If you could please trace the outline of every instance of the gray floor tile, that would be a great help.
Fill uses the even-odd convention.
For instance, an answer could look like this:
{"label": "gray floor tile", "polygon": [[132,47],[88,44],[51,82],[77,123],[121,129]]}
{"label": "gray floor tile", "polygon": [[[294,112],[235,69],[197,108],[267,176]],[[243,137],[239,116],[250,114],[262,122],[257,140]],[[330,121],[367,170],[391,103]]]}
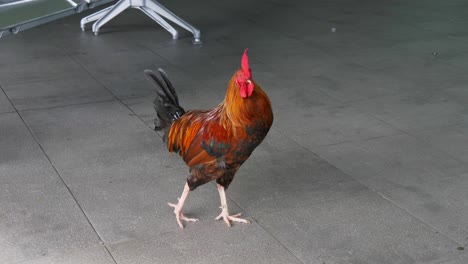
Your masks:
{"label": "gray floor tile", "polygon": [[249,48],[250,54],[260,61],[273,67],[278,67],[279,70],[289,66],[284,63],[288,56],[302,55],[303,58],[309,60],[319,53],[315,53],[317,50],[303,43],[302,41],[279,34],[275,34],[270,27],[259,26],[254,22],[250,21],[248,22],[244,22],[240,25],[250,29],[243,34],[243,38],[239,38],[234,34],[220,38],[220,43],[238,50],[244,50],[245,48]]}
{"label": "gray floor tile", "polygon": [[[281,157],[288,157],[283,153],[291,153],[297,151],[303,153],[311,154],[312,153],[305,152],[303,148],[295,142],[279,131],[274,124],[273,126],[264,140],[254,151],[249,160],[255,160],[255,162],[258,160],[266,160],[270,159],[272,161]],[[315,160],[316,156],[315,158],[312,154],[313,159]]]}
{"label": "gray floor tile", "polygon": [[334,107],[310,107],[284,111],[277,111],[275,125],[281,131],[289,135],[293,139],[300,144],[310,149],[321,146],[362,139],[384,136],[401,133],[400,131],[370,115],[359,111],[352,107],[346,106],[336,106]]}
{"label": "gray floor tile", "polygon": [[144,77],[141,77],[143,71],[139,71],[132,74],[128,73],[122,74],[112,74],[96,76],[96,79],[109,90],[119,99],[125,99],[146,96],[151,96],[154,92],[152,87]]}
{"label": "gray floor tile", "polygon": [[460,160],[468,163],[468,150],[466,147],[468,144],[468,124],[460,124],[462,125],[457,125],[441,128],[422,131],[416,131],[411,133],[416,136],[416,137],[429,143],[429,144],[450,154],[454,157]]}
{"label": "gray floor tile", "polygon": [[0,255],[0,263],[15,263],[23,260],[60,253],[64,250],[78,249],[81,247],[97,243],[97,237],[55,172],[21,120],[16,113],[0,115],[0,133],[1,137],[0,144],[0,196],[0,231],[1,235],[0,244],[2,251]]}
{"label": "gray floor tile", "polygon": [[[323,52],[343,61],[343,63],[356,63],[368,60],[371,61],[376,58],[365,56],[379,48],[384,48],[396,42],[394,40],[384,39],[385,35],[377,37],[375,35],[368,32],[355,32],[358,27],[354,26],[350,28],[343,22],[335,20],[325,19],[319,19],[312,17],[309,21],[308,25],[313,25],[310,30],[306,30],[311,34],[303,34],[297,37],[309,46],[320,49]],[[393,61],[392,57],[381,53],[380,58],[384,56],[391,61]],[[362,20],[362,15],[361,17],[355,20]],[[304,28],[308,23],[303,23]],[[362,66],[365,64],[358,63]],[[353,59],[348,59],[353,56]],[[367,31],[373,31],[368,29],[367,29]],[[369,69],[373,69],[371,66]]]}
{"label": "gray floor tile", "polygon": [[[267,13],[261,10],[253,10],[246,14],[254,23],[256,25],[258,24],[267,29],[276,32],[276,34],[268,34],[269,37],[274,37],[275,35],[286,36],[302,40],[302,39],[307,37],[314,38],[319,38],[325,34],[331,32],[331,27],[335,26],[333,22],[328,19],[327,20],[323,20],[314,15],[311,15],[310,12],[314,12],[312,7],[306,1],[302,1],[301,5],[307,10],[308,15],[300,15],[303,10],[298,10],[296,5],[292,2],[280,1],[270,1],[267,3],[262,3],[263,7]],[[281,15],[284,19],[277,19],[278,15]],[[289,23],[283,23],[286,19]],[[276,14],[274,15],[265,15],[267,14]]]}
{"label": "gray floor tile", "polygon": [[[409,80],[405,80],[402,76],[416,77],[420,76],[419,71],[425,67],[437,63],[433,54],[433,50],[419,50],[418,53],[410,52],[397,44],[402,43],[406,44],[410,40],[403,42],[399,41],[395,43],[391,44],[384,40],[376,40],[374,36],[365,35],[363,36],[359,35],[356,39],[357,43],[348,43],[353,41],[355,33],[350,32],[342,33],[339,39],[344,38],[346,41],[343,48],[331,44],[329,49],[323,48],[326,52],[333,54],[335,58],[339,58],[344,65],[353,66],[357,69],[350,70],[351,74],[354,71],[356,76],[349,75],[349,73],[344,73],[348,78],[355,79],[356,90],[359,91],[359,80],[362,79],[365,84],[377,85],[376,91],[368,90],[371,94],[385,94],[383,89],[378,86],[383,86],[383,88],[392,89],[386,94],[400,90],[408,90],[408,86],[413,85]],[[326,43],[334,41],[330,36]],[[344,66],[335,65],[340,70]],[[407,72],[413,69],[418,69],[418,71]],[[371,73],[371,76],[363,74],[363,73]],[[356,47],[361,44],[361,48]],[[335,72],[330,68],[330,72]],[[365,96],[364,92],[361,96]]]}
{"label": "gray floor tile", "polygon": [[156,116],[155,109],[154,111],[153,105],[153,101],[156,96],[156,93],[152,96],[125,99],[121,101],[125,104],[145,122],[149,127],[154,128],[154,120]]}
{"label": "gray floor tile", "polygon": [[319,202],[353,196],[363,192],[366,188],[325,161],[306,150],[286,137],[273,130],[262,145],[258,148],[238,172],[227,193],[239,206],[254,217],[263,213],[282,210],[293,207],[300,207]]}
{"label": "gray floor tile", "polygon": [[364,184],[370,188],[378,191],[395,189],[393,188],[415,187],[425,183],[426,181],[444,178],[456,177],[467,171],[468,167],[464,163],[453,158],[435,148],[429,146],[411,136],[405,135],[392,136],[322,147],[314,149],[314,152],[338,168]]}
{"label": "gray floor tile", "polygon": [[241,262],[248,263],[302,263],[286,250],[256,224],[253,223],[248,225],[236,226],[230,228],[221,225],[215,226],[208,224],[201,224],[198,228],[187,230],[166,233],[152,240],[142,241],[133,241],[115,245],[111,245],[111,252],[118,263],[126,264],[135,263],[218,263],[237,263]]}
{"label": "gray floor tile", "polygon": [[[443,58],[439,58],[439,55],[433,55],[431,49],[426,49],[423,54],[416,54],[406,51],[407,47],[405,45],[404,48],[397,48],[392,53],[403,53],[402,55],[407,58],[412,58],[408,62],[402,65],[398,63],[386,64],[382,63],[379,71],[384,74],[389,75],[401,80],[401,86],[398,93],[403,96],[412,96],[417,98],[421,102],[430,99],[434,100],[439,99],[445,99],[443,96],[445,90],[463,85],[468,81],[468,77],[463,69],[449,64],[443,61]],[[431,53],[430,57],[426,53]]]}
{"label": "gray floor tile", "polygon": [[433,179],[428,178],[422,184],[382,191],[382,194],[394,203],[442,233],[462,245],[468,244],[468,206],[465,201],[468,197],[466,190],[468,187],[468,172],[457,177]]}
{"label": "gray floor tile", "polygon": [[112,258],[102,245],[98,245],[93,247],[88,248],[78,249],[74,251],[65,251],[45,257],[41,257],[37,258],[16,263],[13,264],[78,264],[115,264]]}
{"label": "gray floor tile", "polygon": [[[415,40],[427,40],[439,37],[436,33],[425,29],[416,23],[414,21],[415,14],[409,14],[409,13],[404,16],[399,17],[399,20],[392,23],[392,19],[389,15],[394,12],[400,12],[399,9],[407,7],[395,5],[395,6],[374,11],[382,14],[367,14],[368,18],[363,20],[359,18],[367,13],[362,13],[361,16],[355,16],[354,21],[357,23],[349,24],[352,32],[371,35],[381,43],[392,44]],[[346,23],[348,21],[341,21]]]}
{"label": "gray floor tile", "polygon": [[[66,56],[65,50],[60,47],[57,42],[47,38],[44,38],[44,31],[40,28],[34,28],[24,32],[20,32],[14,37],[6,38],[8,37],[2,38],[1,47],[4,52],[0,52],[0,67],[6,66],[10,64],[16,64],[20,62],[28,63],[32,60],[43,58],[51,58],[55,57]],[[12,52],[17,51],[19,52]]]}
{"label": "gray floor tile", "polygon": [[465,253],[458,256],[452,257],[450,257],[446,259],[441,261],[437,261],[430,264],[464,264],[468,262],[468,253]]}
{"label": "gray floor tile", "polygon": [[377,73],[367,69],[354,66],[338,65],[328,65],[329,68],[325,67],[319,72],[314,73],[316,79],[318,84],[317,88],[334,98],[343,102],[355,101],[377,97],[397,93],[403,86],[403,81],[388,75]]}
{"label": "gray floor tile", "polygon": [[[72,56],[86,55],[91,56],[102,56],[102,54],[109,54],[115,52],[143,49],[143,46],[131,42],[132,38],[127,36],[136,27],[118,27],[114,28],[114,32],[109,32],[109,34],[102,32],[102,35],[96,36],[92,33],[90,24],[87,28],[85,32],[80,32],[80,22],[71,24],[69,23],[54,26],[52,31],[48,33],[48,37],[56,40],[61,47],[66,51],[66,53]],[[149,36],[140,32],[139,32],[141,36]],[[132,40],[137,40],[141,38],[137,38]]]}
{"label": "gray floor tile", "polygon": [[201,81],[196,85],[192,83],[188,85],[181,86],[178,88],[178,92],[179,100],[181,104],[186,110],[201,109],[211,109],[215,107],[223,101],[226,95],[227,88],[230,77],[223,80],[219,80]]}
{"label": "gray floor tile", "polygon": [[10,63],[0,73],[0,85],[4,86],[10,84],[24,83],[60,79],[75,78],[87,76],[88,74],[84,69],[71,58],[67,56],[58,56],[54,57],[37,58],[33,60],[21,61]]}
{"label": "gray floor tile", "polygon": [[[189,0],[183,0],[177,3],[169,2],[164,3],[165,7],[167,8],[192,25],[201,30],[202,40],[204,39],[205,33],[208,35],[209,29],[213,27],[221,22],[234,17],[240,17],[230,10],[225,8],[220,8],[210,3],[208,3],[201,8],[200,6],[194,6]],[[192,34],[177,26],[174,27],[179,31],[179,42],[191,43]],[[169,39],[172,37],[168,34],[165,38]],[[160,27],[157,24],[156,27]]]}
{"label": "gray floor tile", "polygon": [[[447,63],[456,67],[466,72],[467,68],[468,70],[468,65],[466,62],[467,57],[465,54],[467,53],[465,52],[461,53],[458,53],[453,56],[446,59],[446,63]],[[463,40],[466,41],[466,38]]]}
{"label": "gray floor tile", "polygon": [[468,122],[468,119],[466,114],[467,108],[465,105],[446,99],[438,93],[434,95],[426,92],[422,92],[414,95],[402,94],[390,96],[385,96],[368,100],[355,102],[351,104],[362,111],[373,115],[399,129],[406,131],[442,127],[465,122]]}
{"label": "gray floor tile", "polygon": [[6,96],[2,90],[0,90],[0,113],[12,112],[16,111],[15,110]]}
{"label": "gray floor tile", "polygon": [[397,51],[402,55],[407,56],[411,56],[420,58],[425,59],[426,63],[449,63],[454,59],[464,53],[467,49],[464,44],[467,38],[465,37],[455,37],[449,36],[449,37],[433,39],[429,40],[417,40],[408,42],[404,42],[397,44],[391,48]]}
{"label": "gray floor tile", "polygon": [[[167,205],[168,202],[174,203],[181,194],[189,169],[182,168],[173,170],[160,171],[156,170],[142,172],[129,175],[125,179],[105,181],[71,186],[72,191],[95,228],[105,242],[111,244],[138,239],[146,239],[160,236],[163,233],[179,230],[172,208]],[[198,188],[189,194],[183,211],[186,216],[198,218],[201,222],[185,223],[185,232],[192,232],[199,229],[201,225],[206,224],[214,227],[225,226],[225,222],[213,220],[220,212],[220,202],[218,193],[214,185],[208,184]],[[233,202],[227,201],[231,213],[243,212]]]}
{"label": "gray floor tile", "polygon": [[24,118],[60,173],[68,184],[89,183],[99,181],[125,178],[148,171],[155,171],[173,167],[186,166],[176,155],[169,155],[165,146],[160,137],[144,124],[125,107],[117,102],[107,102],[103,103],[90,104],[23,112]]}
{"label": "gray floor tile", "polygon": [[463,30],[463,18],[454,16],[452,19],[448,20],[444,19],[434,20],[430,20],[422,21],[418,23],[422,28],[435,32],[438,34],[447,36],[447,35],[455,37],[466,37],[467,33]]}
{"label": "gray floor tile", "polygon": [[[220,79],[227,83],[231,77],[240,67],[241,58],[245,48],[237,49],[215,42],[211,42],[198,46],[187,47],[183,49],[179,46],[170,46],[153,49],[158,54],[172,64],[184,70],[189,76],[199,80],[211,80]],[[252,56],[249,56],[249,62],[254,70],[256,63],[260,63]]]}
{"label": "gray floor tile", "polygon": [[[245,44],[241,46],[237,45],[242,40],[246,41],[250,38],[238,38],[238,32],[243,32],[247,33],[252,29],[257,32],[264,36],[261,32],[256,29],[263,28],[251,20],[241,16],[232,16],[232,13],[225,13],[223,9],[217,9],[221,10],[220,14],[224,13],[226,14],[226,18],[230,16],[231,23],[220,23],[215,24],[207,25],[202,29],[202,38],[205,45],[210,44],[214,42],[220,42],[224,44],[228,47],[240,48],[241,50],[246,48]],[[229,42],[225,42],[225,40],[235,40],[234,43]],[[266,29],[263,33],[266,31],[271,32],[270,30]],[[250,4],[252,5],[255,3],[251,2]],[[213,5],[217,5],[214,2]],[[258,4],[257,2],[254,4]]]}
{"label": "gray floor tile", "polygon": [[[317,81],[314,77],[323,72],[328,71],[327,66],[338,62],[340,60],[330,55],[315,47],[310,47],[298,47],[298,50],[293,49],[288,52],[280,52],[274,53],[269,56],[265,53],[259,53],[258,61],[267,66],[275,72],[275,75],[271,81],[273,81],[280,85],[286,80],[292,79],[297,81],[301,81],[313,90],[317,89]],[[250,53],[253,56],[257,56],[253,49]],[[348,62],[340,62],[345,64]],[[253,68],[254,72],[255,74],[255,68]],[[264,48],[260,48],[261,51]]]}
{"label": "gray floor tile", "polygon": [[0,242],[1,251],[0,258],[0,263],[12,263],[69,250],[74,250],[98,244],[98,238],[67,190],[61,182],[45,186],[31,185],[5,184],[0,185],[0,228],[1,237]]}
{"label": "gray floor tile", "polygon": [[[141,49],[146,45],[155,45],[162,41],[171,40],[172,36],[170,34],[139,10],[129,9],[107,23],[101,28],[98,36],[95,36],[92,31],[92,22],[86,25],[85,32],[81,32],[80,27],[80,19],[97,11],[97,9],[91,9],[74,16],[59,20],[47,25],[48,31],[44,32],[47,37],[54,40],[70,55],[93,55],[97,56],[108,53]],[[108,6],[109,4],[101,7]]]}
{"label": "gray floor tile", "polygon": [[168,64],[161,57],[147,49],[141,49],[137,50],[127,50],[94,54],[85,54],[73,55],[76,60],[88,70],[93,73],[100,75],[101,74],[105,75],[110,74],[122,74],[130,72],[139,71],[143,74],[143,69],[158,67],[159,65]]}
{"label": "gray floor tile", "polygon": [[463,84],[459,84],[448,88],[443,91],[446,100],[455,102],[463,105],[467,105],[468,103],[468,91]]}
{"label": "gray floor tile", "polygon": [[20,118],[16,113],[6,113],[0,115],[0,184],[23,184],[47,185],[57,181],[58,177],[40,148],[34,140],[26,127]]}
{"label": "gray floor tile", "polygon": [[305,263],[427,263],[450,255],[461,254],[457,249],[458,245],[390,203],[372,191],[356,197],[313,205],[259,216],[256,220],[281,243]]}
{"label": "gray floor tile", "polygon": [[427,146],[422,142],[406,135],[395,136],[320,148],[315,150],[319,155],[370,188],[376,190],[394,203],[454,240],[462,244],[467,243],[466,238],[468,237],[466,224],[468,217],[466,213],[468,209],[464,202],[466,194],[465,189],[468,170],[466,163],[458,160],[431,146]]}
{"label": "gray floor tile", "polygon": [[[261,7],[265,7],[265,6],[270,4],[269,0],[263,1],[265,0],[254,2],[253,2],[246,0],[240,0],[236,3],[224,0],[219,1],[215,0],[209,0],[208,2],[212,5],[217,7],[220,10],[232,10],[230,11],[234,14],[233,18],[234,17],[241,19],[245,19],[246,14],[254,14],[258,13],[258,8]],[[251,4],[252,8],[247,8],[249,9],[244,8],[247,4]],[[243,11],[245,12],[240,12]]]}
{"label": "gray floor tile", "polygon": [[[419,64],[419,68],[413,68],[412,74],[417,75],[419,70],[432,64],[439,62],[440,57],[432,53],[443,50],[439,44],[447,40],[447,36],[441,36],[423,28],[415,23],[412,25],[404,21],[396,21],[390,22],[391,18],[372,14],[367,14],[366,19],[362,19],[362,15],[355,16],[354,20],[364,24],[374,24],[369,26],[363,25],[336,25],[336,31],[333,35],[329,33],[322,36],[304,36],[304,39],[313,45],[321,47],[326,51],[339,56],[343,61],[352,61],[357,64],[373,70],[389,68],[390,66],[409,68],[415,64]],[[392,23],[391,28],[380,27],[379,21],[385,23]],[[388,9],[381,12],[388,12]]]}
{"label": "gray floor tile", "polygon": [[141,49],[137,50],[128,50],[113,52],[109,52],[97,54],[87,54],[73,55],[83,67],[84,67],[100,82],[116,96],[121,99],[125,98],[151,95],[154,90],[150,83],[145,78],[143,72],[146,69],[153,69],[161,67],[166,69],[170,67],[166,61],[152,52],[146,49]]}
{"label": "gray floor tile", "polygon": [[277,73],[266,70],[266,71],[253,72],[253,78],[267,94],[271,101],[274,113],[281,112],[287,110],[303,111],[303,108],[334,106],[339,105],[339,101],[333,98],[320,90],[320,84],[315,80],[305,81],[291,77],[287,78],[279,77],[279,82]]}
{"label": "gray floor tile", "polygon": [[111,100],[115,98],[107,90],[90,76],[85,76],[78,78],[70,78],[57,80],[8,85],[4,86],[5,93],[8,95],[15,107],[19,110],[35,109],[84,103]]}

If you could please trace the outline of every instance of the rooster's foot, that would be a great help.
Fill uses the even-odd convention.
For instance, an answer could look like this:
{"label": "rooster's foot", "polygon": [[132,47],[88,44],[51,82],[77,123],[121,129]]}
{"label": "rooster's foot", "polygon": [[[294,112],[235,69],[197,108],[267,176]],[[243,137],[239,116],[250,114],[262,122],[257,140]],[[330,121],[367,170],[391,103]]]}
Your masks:
{"label": "rooster's foot", "polygon": [[183,220],[187,222],[194,222],[199,221],[198,219],[194,218],[189,218],[184,216],[181,211],[181,206],[178,205],[180,204],[176,204],[168,203],[169,206],[174,207],[174,214],[175,212],[177,222],[181,229],[185,227],[183,226],[181,220]]}
{"label": "rooster's foot", "polygon": [[215,220],[219,220],[222,218],[228,226],[231,226],[231,222],[230,221],[245,223],[247,224],[250,223],[248,220],[241,218],[238,217],[241,216],[241,213],[240,213],[233,215],[228,215],[230,214],[226,211],[228,210],[223,210],[220,215],[215,218]]}

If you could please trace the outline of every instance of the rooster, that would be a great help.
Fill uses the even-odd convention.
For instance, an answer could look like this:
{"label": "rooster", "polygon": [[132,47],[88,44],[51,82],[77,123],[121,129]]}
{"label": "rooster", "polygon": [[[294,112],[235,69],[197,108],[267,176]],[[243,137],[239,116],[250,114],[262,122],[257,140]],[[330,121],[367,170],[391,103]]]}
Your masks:
{"label": "rooster", "polygon": [[232,77],[229,82],[225,99],[212,110],[192,110],[186,112],[179,104],[178,97],[170,80],[162,69],[158,69],[161,79],[152,70],[145,70],[145,76],[157,87],[157,96],[153,103],[157,114],[155,121],[155,130],[161,130],[165,132],[163,138],[167,143],[168,150],[179,154],[188,166],[190,174],[187,178],[182,194],[177,204],[168,203],[169,206],[173,207],[178,225],[183,228],[182,221],[193,222],[199,219],[185,217],[182,210],[189,192],[194,190],[199,186],[216,179],[221,202],[221,213],[214,220],[223,219],[227,225],[231,227],[231,221],[249,223],[246,219],[240,218],[241,214],[229,215],[225,191],[229,186],[240,166],[246,161],[253,151],[263,140],[267,134],[273,122],[273,115],[270,100],[263,90],[253,81],[246,48],[241,61],[241,67]]}

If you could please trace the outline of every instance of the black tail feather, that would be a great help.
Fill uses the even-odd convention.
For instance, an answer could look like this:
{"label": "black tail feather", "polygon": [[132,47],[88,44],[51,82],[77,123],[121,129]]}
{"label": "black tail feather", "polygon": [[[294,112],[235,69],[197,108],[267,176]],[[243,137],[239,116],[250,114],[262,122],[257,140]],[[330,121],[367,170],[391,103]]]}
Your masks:
{"label": "black tail feather", "polygon": [[173,122],[181,117],[186,111],[180,106],[177,94],[166,73],[161,69],[157,69],[162,78],[162,80],[151,70],[146,69],[144,72],[145,76],[155,85],[156,89],[157,96],[152,103],[157,114],[157,117],[154,122],[156,131],[163,130],[167,131],[170,126]]}
{"label": "black tail feather", "polygon": [[159,68],[158,71],[159,71],[161,76],[166,84],[166,85],[169,89],[170,93],[173,97],[172,96],[173,102],[174,104],[179,105],[179,102],[177,94],[172,84],[167,75],[163,69]]}

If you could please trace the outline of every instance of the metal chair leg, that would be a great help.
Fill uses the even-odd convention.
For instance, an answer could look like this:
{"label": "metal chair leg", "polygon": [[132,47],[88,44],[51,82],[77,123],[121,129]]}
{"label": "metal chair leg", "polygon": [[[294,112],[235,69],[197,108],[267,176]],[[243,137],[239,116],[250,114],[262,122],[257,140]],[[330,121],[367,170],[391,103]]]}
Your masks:
{"label": "metal chair leg", "polygon": [[80,24],[82,31],[85,31],[85,24],[95,21],[99,19],[107,13],[113,6],[110,6],[90,15],[85,17],[82,20],[81,18]]}
{"label": "metal chair leg", "polygon": [[161,26],[165,29],[172,35],[173,39],[178,39],[178,31],[168,23],[159,15],[156,12],[149,8],[147,7],[141,6],[137,8],[139,9]]}
{"label": "metal chair leg", "polygon": [[146,2],[146,6],[150,8],[156,12],[160,15],[173,22],[177,24],[188,31],[192,33],[194,37],[193,43],[196,44],[201,44],[201,35],[200,30],[196,28],[173,13],[162,5],[156,1],[151,0]]}
{"label": "metal chair leg", "polygon": [[111,9],[107,12],[93,24],[92,29],[95,35],[98,35],[99,29],[101,27],[113,18],[131,6],[131,1],[124,0],[120,0],[114,5],[113,5]]}

